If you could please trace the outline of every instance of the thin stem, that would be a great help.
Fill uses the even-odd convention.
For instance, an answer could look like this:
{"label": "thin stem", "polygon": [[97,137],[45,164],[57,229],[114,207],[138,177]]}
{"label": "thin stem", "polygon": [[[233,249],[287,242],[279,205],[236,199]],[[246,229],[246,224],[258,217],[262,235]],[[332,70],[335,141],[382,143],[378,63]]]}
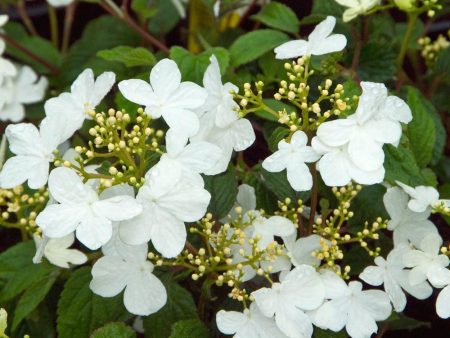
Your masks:
{"label": "thin stem", "polygon": [[38,56],[28,49],[24,47],[3,33],[0,32],[0,38],[4,40],[7,44],[14,48],[19,50],[35,61],[39,63],[49,70],[51,73],[55,75],[59,73],[59,69],[49,63],[45,60]]}
{"label": "thin stem", "polygon": [[311,207],[309,220],[308,227],[308,234],[312,234],[313,226],[313,225],[315,221],[315,215],[317,207],[318,197],[318,189],[317,174],[316,163],[313,163],[311,167],[311,171],[313,182],[312,190],[311,191]]}
{"label": "thin stem", "polygon": [[171,50],[163,43],[154,37],[148,32],[142,28],[131,18],[127,15],[116,5],[113,7],[110,6],[111,2],[110,0],[103,0],[106,2],[101,2],[99,3],[102,8],[110,14],[120,19],[125,22],[128,26],[141,35],[143,39],[144,39],[152,45],[161,50],[167,53]]}
{"label": "thin stem", "polygon": [[48,8],[49,21],[50,25],[51,40],[53,45],[57,48],[58,48],[59,40],[59,32],[57,15],[56,10],[53,6],[49,5]]}
{"label": "thin stem", "polygon": [[61,48],[62,53],[66,53],[69,47],[71,34],[73,22],[77,6],[77,2],[73,2],[68,6],[66,8],[64,24],[63,33],[62,47]]}
{"label": "thin stem", "polygon": [[27,13],[25,4],[23,0],[22,0],[17,3],[17,7],[18,13],[30,34],[37,36],[38,34],[36,29],[33,24],[32,20],[30,18]]}
{"label": "thin stem", "polygon": [[397,69],[398,73],[401,73],[403,68],[403,64],[404,60],[408,47],[414,28],[418,15],[417,13],[408,13],[408,18],[407,29],[404,37],[402,43],[400,51],[397,60]]}

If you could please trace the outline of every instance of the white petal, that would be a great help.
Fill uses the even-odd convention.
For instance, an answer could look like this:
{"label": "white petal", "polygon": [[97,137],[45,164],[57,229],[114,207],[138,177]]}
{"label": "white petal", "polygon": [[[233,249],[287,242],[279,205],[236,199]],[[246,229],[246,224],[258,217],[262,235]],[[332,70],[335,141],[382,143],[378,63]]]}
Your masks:
{"label": "white petal", "polygon": [[449,318],[450,316],[450,286],[447,286],[440,292],[437,298],[436,305],[436,311],[439,317],[445,319]]}
{"label": "white petal", "polygon": [[172,94],[170,98],[170,102],[169,107],[175,109],[177,108],[182,109],[186,109],[190,110],[201,107],[205,103],[207,96],[207,92],[203,88],[196,84],[192,82],[184,82],[179,85],[177,90]]}
{"label": "white petal", "polygon": [[5,133],[9,143],[9,147],[11,151],[15,154],[20,155],[38,154],[42,147],[39,132],[37,128],[33,124],[27,123],[19,123],[21,124],[10,125],[6,128]]}
{"label": "white petal", "polygon": [[308,38],[309,41],[314,44],[316,41],[313,40],[321,41],[330,35],[334,28],[336,24],[336,18],[332,16],[327,16],[326,19],[319,23],[310,34]]}
{"label": "white petal", "polygon": [[247,321],[247,317],[240,312],[232,311],[228,311],[220,310],[216,315],[216,321],[218,329],[223,333],[229,335],[234,334],[239,331],[239,329],[245,325]]}
{"label": "white petal", "polygon": [[374,319],[370,315],[366,310],[355,304],[349,309],[348,320],[346,326],[346,330],[349,335],[353,338],[369,338],[373,333],[377,332],[378,328]]}
{"label": "white petal", "polygon": [[94,85],[93,92],[89,93],[90,95],[90,104],[95,108],[100,102],[107,94],[111,89],[115,82],[115,74],[112,72],[105,72],[98,76]]}
{"label": "white petal", "polygon": [[399,121],[403,123],[409,123],[412,119],[412,115],[411,110],[407,104],[401,99],[395,96],[388,96],[385,101],[382,114],[389,117],[395,121]]}
{"label": "white petal", "polygon": [[320,125],[317,131],[317,136],[318,140],[328,146],[336,147],[337,146],[341,146],[347,144],[352,138],[355,127],[355,121],[351,119],[340,119],[332,121],[325,122]]}
{"label": "white petal", "polygon": [[48,206],[40,213],[39,213],[36,219],[36,224],[41,227],[45,235],[51,238],[59,238],[67,235],[73,232],[77,227],[86,213],[85,209],[77,205],[71,205],[53,204]]}
{"label": "white petal", "polygon": [[93,278],[90,284],[90,288],[94,293],[104,297],[112,297],[120,293],[126,287],[128,276],[128,270],[127,265],[120,257],[110,256],[105,256],[96,261],[91,271]]}
{"label": "white petal", "polygon": [[219,147],[211,143],[200,141],[198,142],[190,143],[182,152],[176,159],[194,171],[198,173],[202,173],[206,171],[216,165],[220,158],[223,156],[222,151]]}
{"label": "white petal", "polygon": [[347,40],[345,36],[341,34],[333,34],[322,41],[312,44],[311,53],[313,55],[322,55],[340,51],[344,49],[347,44]]}
{"label": "white petal", "polygon": [[[120,91],[125,98],[132,102],[142,105],[146,106],[151,104],[156,101],[156,97],[151,86],[146,81],[135,79],[130,80],[126,80],[119,82],[118,86]],[[152,114],[152,117],[156,118],[160,117],[160,116]]]}
{"label": "white petal", "polygon": [[312,185],[312,176],[309,170],[308,166],[303,163],[294,162],[289,162],[287,169],[287,178],[290,184],[294,190],[299,191],[307,191],[311,189]]}
{"label": "white petal", "polygon": [[364,170],[369,171],[376,170],[380,168],[383,164],[385,156],[383,150],[382,145],[371,138],[371,135],[364,133],[362,131],[354,134],[352,139],[349,143],[348,148],[348,152],[351,159],[358,167]]}
{"label": "white petal", "polygon": [[273,290],[268,288],[260,288],[252,293],[252,294],[259,309],[264,316],[271,318],[274,314],[276,309],[275,304],[276,306],[276,299]]}
{"label": "white petal", "polygon": [[266,170],[270,172],[279,172],[285,169],[286,169],[288,161],[289,161],[289,153],[283,150],[279,150],[274,153],[265,159],[262,163],[262,167]]}
{"label": "white petal", "polygon": [[383,284],[386,271],[385,269],[377,266],[367,266],[359,276],[362,280],[371,285],[376,286]]}
{"label": "white petal", "polygon": [[146,316],[156,312],[166,304],[167,300],[167,294],[164,286],[159,279],[150,272],[146,271],[138,272],[133,274],[129,280],[125,289],[124,296],[124,305],[129,312],[134,314]]}
{"label": "white petal", "polygon": [[76,236],[80,242],[88,248],[92,250],[96,250],[109,241],[112,235],[112,225],[111,221],[103,217],[99,217],[92,215],[86,215],[81,221],[79,225],[76,230]]}
{"label": "white petal", "polygon": [[85,69],[77,78],[73,83],[71,87],[71,92],[77,100],[82,104],[88,103],[88,99],[91,93],[94,88],[94,75],[92,69]]}
{"label": "white petal", "polygon": [[285,43],[281,45],[274,49],[275,55],[276,53],[275,59],[288,59],[300,57],[308,54],[308,50],[310,45],[307,41],[303,40],[294,40]]}
{"label": "white petal", "polygon": [[150,219],[151,215],[148,209],[144,209],[142,213],[136,217],[127,221],[122,221],[119,226],[119,236],[122,241],[128,244],[133,245],[139,245],[145,243],[149,241],[151,237],[151,229],[153,225],[153,220]]}
{"label": "white petal", "polygon": [[157,211],[151,215],[154,218],[155,222],[151,230],[151,240],[156,249],[166,258],[171,258],[176,256],[183,250],[187,235],[186,229],[184,223],[175,217],[161,210]]}
{"label": "white petal", "polygon": [[49,176],[48,181],[49,190],[54,199],[60,203],[79,204],[87,203],[97,199],[96,193],[88,186],[82,183],[81,178],[76,173],[76,172],[68,168],[63,167],[59,167],[52,170]]}
{"label": "white petal", "polygon": [[[42,159],[37,157],[25,156],[15,156],[8,159],[3,166],[2,170],[0,173],[0,186],[5,189],[11,189],[21,184],[30,179],[33,174],[34,178],[30,187],[36,189],[44,186],[47,181],[49,162],[42,163]],[[46,171],[42,176],[42,170],[36,170],[42,168],[42,165],[46,166]]]}
{"label": "white petal", "polygon": [[113,221],[121,221],[125,220],[130,219],[138,215],[142,212],[142,207],[133,197],[129,196],[117,196],[107,199],[98,201],[93,203],[92,207],[95,213],[102,216],[107,218]]}
{"label": "white petal", "polygon": [[199,120],[197,114],[192,111],[180,108],[172,108],[164,108],[162,114],[165,121],[169,126],[172,129],[181,136],[187,138],[194,135],[198,132],[199,128]]}
{"label": "white petal", "polygon": [[181,74],[176,63],[171,60],[166,58],[158,62],[153,68],[150,75],[150,82],[157,96],[165,99],[170,97],[177,89],[181,82]]}

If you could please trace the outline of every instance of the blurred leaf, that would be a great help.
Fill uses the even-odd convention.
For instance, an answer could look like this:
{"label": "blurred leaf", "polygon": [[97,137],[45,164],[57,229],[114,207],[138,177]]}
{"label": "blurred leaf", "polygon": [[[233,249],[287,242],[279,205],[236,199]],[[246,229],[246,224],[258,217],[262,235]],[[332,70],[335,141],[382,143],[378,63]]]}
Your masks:
{"label": "blurred leaf", "polygon": [[[5,28],[6,34],[16,42],[44,60],[58,68],[61,66],[62,60],[62,56],[58,50],[49,41],[37,36],[29,36],[23,26],[16,22],[8,22]],[[24,53],[8,45],[7,53],[25,64],[29,65],[41,74],[48,74],[49,70],[41,64],[37,62]]]}
{"label": "blurred leaf", "polygon": [[264,83],[266,84],[272,82],[277,82],[281,80],[284,76],[286,72],[284,68],[284,60],[279,60],[274,58],[273,51],[269,51],[262,56],[258,60],[258,64],[261,69],[264,76]]}
{"label": "blurred leaf", "polygon": [[102,50],[109,49],[122,45],[126,45],[131,46],[139,44],[141,40],[140,36],[120,20],[110,16],[103,16],[91,21],[90,21],[86,27],[80,40],[73,44],[61,68],[61,72],[59,79],[62,86],[69,86],[81,72],[86,68],[92,68],[95,74],[98,75],[105,71],[113,71],[117,73],[124,73],[124,66],[115,62],[110,62],[98,57],[97,52]]}
{"label": "blurred leaf", "polygon": [[447,82],[448,82],[448,78],[450,75],[450,48],[446,48],[448,49],[445,49],[439,53],[433,70],[436,76],[445,79],[447,78]]}
{"label": "blurred leaf", "polygon": [[237,192],[237,180],[235,174],[231,169],[226,172],[218,175],[212,176],[204,176],[205,185],[205,189],[211,193],[211,200],[208,209],[214,216],[220,219],[226,216],[233,206],[236,200]]}
{"label": "blurred leaf", "polygon": [[377,216],[384,219],[388,217],[383,202],[383,197],[387,189],[381,184],[374,184],[376,185],[363,186],[363,188],[352,202],[350,209],[355,215],[349,219],[348,223],[351,227],[352,232],[360,231],[364,225],[365,221],[371,222],[376,220]]}
{"label": "blurred leaf", "polygon": [[156,15],[158,11],[158,8],[154,6],[151,6],[151,2],[147,0],[132,0],[131,5],[132,10],[139,16],[144,19],[147,19]]}
{"label": "blurred leaf", "polygon": [[[426,167],[430,162],[433,156],[433,151],[436,139],[436,135],[435,124],[431,115],[435,108],[428,102],[416,88],[408,87],[407,102],[413,114],[413,120],[407,125],[407,135],[410,142],[411,149],[420,168]],[[441,154],[443,150],[443,143],[440,150]]]}
{"label": "blurred leaf", "polygon": [[135,48],[127,46],[118,46],[112,49],[103,50],[98,52],[96,55],[108,61],[119,62],[125,64],[126,67],[143,66],[153,66],[157,61],[154,55],[147,49],[140,47]]}
{"label": "blurred leaf", "polygon": [[269,172],[262,168],[261,169],[261,175],[262,183],[271,191],[275,194],[279,201],[283,201],[287,197],[291,198],[292,201],[297,201],[300,197],[304,202],[308,197],[310,192],[297,192],[292,188],[287,179],[286,169],[280,172],[275,173]]}
{"label": "blurred leaf", "polygon": [[312,8],[311,13],[314,14],[319,14],[324,16],[328,16],[329,15],[334,16],[338,18],[341,18],[343,13],[345,9],[345,7],[338,5],[335,0],[322,0],[318,1],[313,1],[312,4]]}
{"label": "blurred leaf", "polygon": [[430,323],[421,321],[408,317],[401,313],[399,313],[393,312],[389,318],[385,321],[385,322],[390,324],[388,324],[389,331],[398,330],[413,330],[422,327],[431,327]]}
{"label": "blurred leaf", "polygon": [[106,325],[94,331],[90,338],[135,338],[136,334],[134,330],[130,327],[120,322],[114,322]]}
{"label": "blurred leaf", "polygon": [[204,72],[209,65],[211,55],[215,55],[218,61],[222,74],[224,74],[229,64],[229,54],[227,50],[221,47],[213,47],[197,55],[191,53],[182,47],[175,46],[170,49],[170,58],[174,60],[178,65],[182,73],[183,80],[197,82],[195,83],[201,84],[203,79]]}
{"label": "blurred leaf", "polygon": [[261,8],[260,12],[252,16],[252,20],[253,19],[262,23],[269,27],[285,31],[291,33],[298,33],[299,29],[299,21],[295,13],[292,9],[285,5],[281,3],[277,2],[271,2]]}
{"label": "blurred leaf", "polygon": [[131,317],[124,307],[122,294],[111,298],[106,298],[93,294],[89,287],[91,279],[91,267],[83,267],[71,273],[70,277],[65,284],[58,303],[57,316],[57,324],[58,338],[85,338],[89,337],[92,331],[112,321],[124,321]]}
{"label": "blurred leaf", "polygon": [[172,1],[162,0],[155,0],[153,1],[156,11],[152,18],[149,22],[149,30],[152,34],[159,35],[163,35],[169,32],[177,25],[181,18],[179,14]]}
{"label": "blurred leaf", "polygon": [[231,45],[230,50],[231,61],[232,65],[236,67],[250,62],[255,60],[262,55],[289,40],[289,37],[285,33],[269,29],[263,29],[249,32],[241,36]]}
{"label": "blurred leaf", "polygon": [[365,81],[382,82],[389,80],[395,75],[396,71],[395,63],[397,55],[395,50],[394,50],[387,45],[383,45],[378,43],[369,42],[364,45],[361,51],[359,66],[358,70],[361,80]]}
{"label": "blurred leaf", "polygon": [[168,338],[206,338],[210,337],[210,333],[208,329],[203,322],[197,319],[191,319],[179,321],[172,325],[170,337]]}
{"label": "blurred leaf", "polygon": [[181,320],[195,319],[198,320],[197,309],[191,294],[185,289],[173,281],[169,281],[165,283],[168,298],[165,306],[160,310],[158,312],[147,317],[143,317],[146,338],[168,338],[171,334],[171,329],[173,324]]}

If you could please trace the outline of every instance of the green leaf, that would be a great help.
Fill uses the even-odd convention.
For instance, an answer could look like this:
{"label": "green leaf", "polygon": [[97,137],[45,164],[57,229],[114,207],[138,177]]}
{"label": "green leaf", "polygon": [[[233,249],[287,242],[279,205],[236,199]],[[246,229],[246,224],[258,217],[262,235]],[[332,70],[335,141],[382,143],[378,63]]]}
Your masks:
{"label": "green leaf", "polygon": [[261,11],[255,15],[251,18],[262,23],[269,27],[285,31],[291,33],[298,33],[299,29],[299,21],[295,13],[292,9],[285,5],[277,2],[272,2],[262,7]]}
{"label": "green leaf", "polygon": [[289,36],[282,32],[269,29],[263,29],[246,33],[238,38],[231,46],[230,49],[231,61],[232,65],[236,67],[250,62],[255,60],[267,52],[289,40]]}
{"label": "green leaf", "polygon": [[58,304],[57,315],[57,329],[59,338],[87,338],[96,329],[112,321],[122,321],[126,320],[131,316],[125,309],[123,305],[122,294],[112,298],[104,298],[96,295],[90,290],[89,285],[91,278],[91,267],[82,267],[71,274],[65,285],[60,297]]}
{"label": "green leaf", "polygon": [[156,313],[144,318],[145,338],[168,338],[171,333],[171,329],[173,324],[181,320],[192,319],[198,319],[197,309],[191,294],[185,289],[173,281],[165,283],[168,298],[165,306]]}
{"label": "green leaf", "polygon": [[267,141],[269,148],[272,152],[274,152],[278,150],[278,143],[289,135],[290,131],[289,129],[283,126],[279,126],[274,129],[267,137]]}
{"label": "green leaf", "polygon": [[395,75],[396,71],[395,62],[397,54],[394,50],[387,45],[371,42],[364,45],[361,51],[360,60],[360,64],[358,70],[361,80],[365,81],[382,82],[389,80]]}
{"label": "green leaf", "polygon": [[312,4],[313,6],[311,12],[313,14],[319,14],[325,16],[331,15],[337,17],[337,18],[342,17],[345,8],[341,6],[338,5],[335,0],[322,0],[318,1],[313,1]]}
{"label": "green leaf", "polygon": [[418,321],[418,320],[408,317],[401,313],[399,313],[393,312],[390,317],[385,321],[390,324],[389,325],[389,330],[413,330],[422,327],[431,327],[429,322]]}
{"label": "green leaf", "polygon": [[450,76],[450,48],[447,48],[439,53],[433,70],[437,77],[438,76],[444,78]]}
{"label": "green leaf", "polygon": [[434,108],[422,95],[416,88],[408,87],[407,98],[407,102],[412,111],[413,116],[413,120],[408,124],[407,135],[410,142],[410,146],[419,167],[426,167],[432,159],[436,138],[436,133],[435,124],[431,114],[434,112]]}
{"label": "green leaf", "polygon": [[54,270],[51,274],[41,279],[33,279],[34,283],[23,293],[18,302],[15,309],[13,322],[12,325],[12,330],[15,330],[20,322],[32,312],[44,299],[47,295],[54,284],[59,274],[59,270]]}
{"label": "green leaf", "polygon": [[232,170],[228,170],[227,172],[218,175],[212,176],[204,176],[205,185],[205,189],[211,193],[211,199],[210,204],[208,210],[215,216],[219,219],[226,216],[233,206],[236,200],[237,192],[237,181],[235,176]]}
{"label": "green leaf", "polygon": [[108,61],[119,62],[125,64],[126,67],[145,66],[152,66],[156,63],[156,59],[154,55],[147,49],[140,47],[135,48],[128,46],[119,46],[112,49],[103,50],[98,52],[96,55]]}
{"label": "green leaf", "polygon": [[275,173],[266,171],[265,169],[261,168],[261,178],[263,183],[268,189],[274,193],[278,200],[283,201],[287,197],[291,198],[291,200],[295,201],[300,198],[304,201],[309,196],[309,192],[302,192],[304,193],[297,192],[292,188],[287,179],[286,170],[279,172]]}
{"label": "green leaf", "polygon": [[94,331],[90,338],[135,338],[136,334],[132,328],[120,322],[114,322],[106,325]]}
{"label": "green leaf", "polygon": [[180,20],[179,14],[174,5],[172,1],[162,0],[153,0],[156,11],[154,16],[149,22],[149,31],[154,34],[161,35],[167,33],[173,29],[177,24]]}
{"label": "green leaf", "polygon": [[[62,62],[62,56],[60,53],[49,41],[37,36],[29,36],[23,26],[15,22],[9,22],[5,28],[6,34],[12,39],[19,44],[54,66],[59,68]],[[38,73],[46,74],[50,71],[40,63],[32,59],[27,55],[21,51],[10,46],[8,46],[7,52],[16,59],[34,68]]]}
{"label": "green leaf", "polygon": [[0,293],[0,302],[5,302],[14,298],[24,291],[32,287],[37,280],[45,280],[56,271],[59,269],[45,262],[41,264],[35,264],[31,261],[35,253],[35,246],[34,241],[27,241],[15,245],[4,252],[0,256],[0,279],[6,281]]}
{"label": "green leaf", "polygon": [[279,60],[274,58],[273,51],[269,51],[262,56],[258,60],[258,64],[261,69],[264,76],[264,83],[278,82],[283,79],[281,78],[285,75],[286,71],[284,67],[285,60]]}
{"label": "green leaf", "polygon": [[141,40],[140,36],[120,20],[111,16],[103,16],[91,21],[86,27],[80,40],[73,44],[61,68],[61,73],[59,77],[59,81],[62,86],[69,86],[84,68],[92,68],[97,75],[105,71],[113,71],[120,74],[124,74],[124,66],[115,62],[110,62],[98,57],[97,52],[102,50],[109,49],[122,45],[134,46],[139,45]]}
{"label": "green leaf", "polygon": [[185,320],[179,321],[174,324],[171,329],[171,333],[169,338],[206,338],[210,337],[210,333],[208,329],[202,321],[195,319],[191,319],[189,320]]}
{"label": "green leaf", "polygon": [[323,330],[316,327],[314,330],[314,334],[313,337],[316,338],[347,338],[348,336],[345,331],[345,330],[339,332],[335,332],[328,330]]}
{"label": "green leaf", "polygon": [[215,55],[218,61],[221,72],[223,75],[228,66],[230,58],[228,51],[221,47],[217,47],[211,48],[197,55],[192,54],[187,50],[181,47],[176,46],[171,48],[170,53],[170,58],[176,62],[182,73],[183,80],[196,82],[201,85],[204,73],[210,63],[210,59],[211,55]]}
{"label": "green leaf", "polygon": [[384,164],[386,173],[385,178],[386,181],[392,184],[397,180],[411,186],[423,185],[427,185],[427,180],[422,173],[411,150],[401,145],[397,148],[391,145],[387,145],[384,147],[386,156]]}

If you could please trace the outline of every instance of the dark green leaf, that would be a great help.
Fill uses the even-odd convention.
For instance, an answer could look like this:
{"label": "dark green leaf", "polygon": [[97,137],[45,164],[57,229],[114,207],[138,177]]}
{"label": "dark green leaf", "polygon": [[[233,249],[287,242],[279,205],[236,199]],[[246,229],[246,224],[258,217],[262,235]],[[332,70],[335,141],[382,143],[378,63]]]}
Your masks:
{"label": "dark green leaf", "polygon": [[269,27],[285,31],[291,33],[298,33],[299,29],[299,22],[296,15],[292,9],[285,5],[277,2],[272,2],[262,7],[261,11],[255,15],[251,18],[262,23]]}
{"label": "dark green leaf", "polygon": [[339,6],[336,2],[335,0],[322,0],[318,1],[313,1],[312,3],[313,5],[311,13],[314,14],[319,14],[323,16],[326,16],[331,15],[339,18],[342,17],[342,13],[344,12],[345,7]]}
{"label": "dark green leaf", "polygon": [[110,323],[94,331],[90,338],[135,338],[136,334],[132,328],[120,322],[113,322],[115,323]]}
{"label": "dark green leaf", "polygon": [[[20,24],[16,22],[9,22],[5,28],[6,33],[9,37],[22,46],[31,51],[38,56],[57,68],[60,67],[62,61],[62,57],[60,53],[49,41],[37,36],[30,36]],[[37,72],[46,74],[50,71],[40,63],[34,60],[24,53],[13,47],[8,46],[7,52],[19,60],[35,69]]]}
{"label": "dark green leaf", "polygon": [[162,0],[154,0],[156,10],[155,14],[149,23],[149,28],[150,32],[157,35],[161,35],[169,32],[176,26],[180,19],[180,16],[174,5],[172,1]]}
{"label": "dark green leaf", "polygon": [[[407,102],[412,111],[413,119],[408,125],[407,135],[410,142],[410,146],[419,167],[424,167],[428,165],[432,159],[436,138],[436,133],[435,124],[431,114],[435,113],[434,108],[421,94],[418,90],[412,87],[408,87]],[[440,151],[437,151],[442,153],[443,149],[443,143]]]}
{"label": "dark green leaf", "polygon": [[140,47],[135,48],[127,46],[119,46],[112,49],[108,49],[97,52],[97,56],[98,56],[108,61],[119,62],[125,64],[126,67],[143,66],[152,66],[156,63],[156,59],[154,55],[147,49]]}
{"label": "dark green leaf", "polygon": [[83,267],[72,273],[70,277],[65,284],[58,303],[57,316],[57,329],[59,338],[87,338],[96,329],[112,321],[122,321],[126,320],[131,316],[125,309],[123,305],[122,294],[112,298],[104,298],[96,295],[90,290],[89,285],[91,278],[91,267]]}
{"label": "dark green leaf", "polygon": [[109,49],[122,45],[137,46],[141,40],[140,36],[120,20],[110,16],[103,16],[89,22],[84,31],[81,39],[73,44],[62,66],[62,71],[59,78],[61,85],[66,86],[71,84],[83,69],[88,68],[92,68],[97,75],[105,71],[113,71],[117,73],[124,73],[124,66],[115,62],[109,62],[101,58],[97,58],[97,52],[102,50]]}
{"label": "dark green leaf", "polygon": [[361,50],[360,61],[358,72],[362,81],[385,82],[394,76],[396,71],[395,62],[397,55],[395,51],[387,45],[383,45],[378,43],[374,43],[370,42],[365,44]]}
{"label": "dark green leaf", "polygon": [[434,66],[434,71],[436,75],[437,76],[445,78],[446,77],[450,76],[450,48],[447,48],[439,53],[438,57]]}
{"label": "dark green leaf", "polygon": [[309,192],[305,192],[301,193],[297,192],[292,188],[287,179],[286,170],[276,173],[269,172],[261,168],[261,179],[264,185],[271,191],[275,194],[278,200],[282,201],[288,197],[295,201],[301,197],[304,201],[309,196]]}
{"label": "dark green leaf", "polygon": [[205,183],[205,187],[211,194],[211,199],[210,204],[208,210],[213,213],[214,217],[220,218],[225,217],[233,206],[235,202],[237,194],[237,181],[233,171],[229,170],[228,171],[219,175],[211,176],[204,176]]}
{"label": "dark green leaf", "polygon": [[324,330],[317,328],[315,328],[313,337],[316,338],[347,338],[348,336],[345,331],[345,330],[339,332],[335,332],[328,330]]}
{"label": "dark green leaf", "polygon": [[413,330],[422,327],[430,327],[430,323],[421,321],[408,317],[400,313],[397,313],[393,312],[390,317],[385,321],[390,324],[389,325],[389,330]]}
{"label": "dark green leaf", "polygon": [[144,318],[145,338],[168,338],[171,333],[171,329],[173,324],[181,320],[192,319],[198,319],[197,310],[191,294],[185,289],[173,281],[170,281],[165,284],[167,291],[168,299],[166,305],[161,310],[156,313]]}
{"label": "dark green leaf", "polygon": [[195,319],[191,319],[189,320],[185,320],[179,321],[174,324],[171,329],[171,333],[169,338],[206,338],[210,337],[210,333],[208,329],[202,321]]}
{"label": "dark green leaf", "polygon": [[281,126],[279,126],[274,129],[267,137],[267,141],[269,148],[272,152],[274,152],[278,150],[278,143],[289,135],[290,131],[290,130],[285,127]]}
{"label": "dark green leaf", "polygon": [[201,84],[205,70],[209,66],[211,55],[215,55],[218,61],[222,73],[223,75],[229,63],[229,54],[227,50],[221,47],[217,47],[211,48],[197,55],[192,54],[187,50],[181,47],[176,46],[171,48],[170,53],[170,58],[174,60],[178,65],[182,73],[183,80],[192,81]]}
{"label": "dark green leaf", "polygon": [[258,30],[247,33],[241,36],[231,45],[230,50],[231,61],[233,66],[239,66],[255,60],[262,55],[289,40],[289,36],[284,33],[275,30],[267,29],[261,29],[263,30]]}

